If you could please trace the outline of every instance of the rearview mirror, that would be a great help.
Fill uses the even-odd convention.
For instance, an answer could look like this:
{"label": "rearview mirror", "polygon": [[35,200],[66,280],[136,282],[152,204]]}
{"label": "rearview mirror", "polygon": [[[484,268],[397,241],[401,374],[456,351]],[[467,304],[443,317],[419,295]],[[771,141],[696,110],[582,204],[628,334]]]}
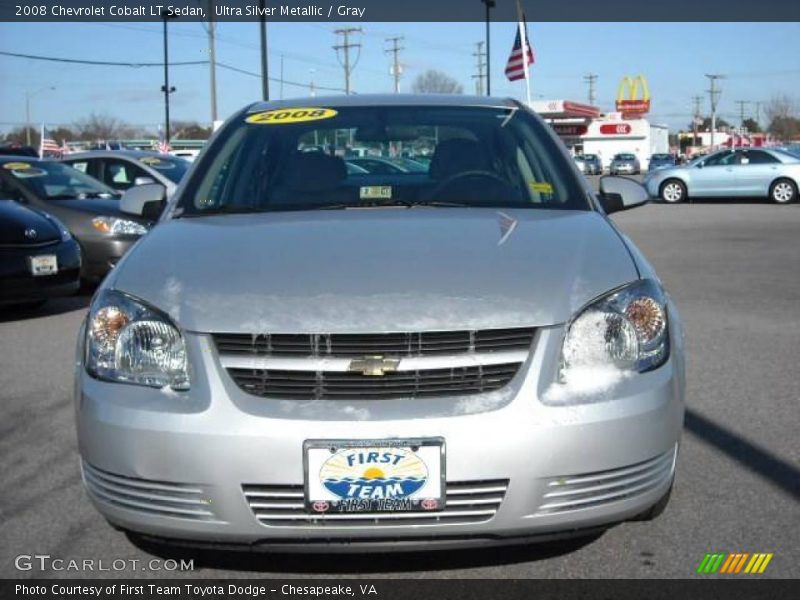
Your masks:
{"label": "rearview mirror", "polygon": [[600,180],[600,185],[599,200],[606,214],[627,210],[641,206],[649,202],[650,199],[647,190],[638,182],[629,178],[614,176],[603,176]]}
{"label": "rearview mirror", "polygon": [[164,186],[154,183],[147,183],[136,186],[130,188],[125,192],[120,200],[120,210],[125,213],[133,215],[140,216],[153,220],[157,219],[160,215],[166,203],[166,191]]}

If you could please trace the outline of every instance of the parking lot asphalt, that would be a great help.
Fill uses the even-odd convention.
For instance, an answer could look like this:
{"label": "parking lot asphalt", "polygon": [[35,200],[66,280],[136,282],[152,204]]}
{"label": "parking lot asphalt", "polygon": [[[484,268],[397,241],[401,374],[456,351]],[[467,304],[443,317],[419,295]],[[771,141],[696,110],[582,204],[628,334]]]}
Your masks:
{"label": "parking lot asphalt", "polygon": [[[687,348],[687,417],[672,500],[666,512],[654,522],[622,524],[589,541],[497,549],[409,555],[297,556],[214,552],[191,553],[131,543],[124,534],[111,528],[91,506],[80,484],[71,392],[75,335],[89,300],[88,295],[52,301],[37,311],[0,312],[0,577],[182,577],[270,576],[275,577],[409,577],[413,578],[692,577],[706,552],[771,552],[775,555],[763,577],[800,577],[800,446],[797,442],[800,415],[800,206],[713,202],[677,206],[651,205],[613,217],[650,259],[683,313]],[[107,572],[15,570],[14,559],[20,554],[44,554],[68,560],[139,560],[137,568]],[[194,572],[172,573],[150,570],[147,561],[156,557],[195,557]]]}

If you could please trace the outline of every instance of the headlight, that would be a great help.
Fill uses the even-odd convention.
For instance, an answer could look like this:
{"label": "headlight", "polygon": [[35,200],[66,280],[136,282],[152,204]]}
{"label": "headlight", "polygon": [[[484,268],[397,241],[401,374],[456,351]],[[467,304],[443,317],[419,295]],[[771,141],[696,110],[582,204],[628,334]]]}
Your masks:
{"label": "headlight", "polygon": [[563,345],[560,376],[560,382],[574,385],[580,380],[598,383],[615,375],[623,377],[626,373],[645,372],[661,366],[669,357],[669,340],[666,305],[664,294],[659,284],[651,280],[641,280],[614,291],[585,307],[569,324]]}
{"label": "headlight", "polygon": [[189,390],[189,381],[185,343],[182,334],[166,315],[130,296],[116,291],[104,291],[95,299],[90,310],[87,325],[85,362],[87,371],[94,377],[108,381],[132,383],[156,387],[169,386],[177,390]]}
{"label": "headlight", "polygon": [[92,219],[92,226],[97,230],[105,234],[118,235],[143,235],[147,233],[148,229],[143,225],[134,221],[106,216],[99,216]]}

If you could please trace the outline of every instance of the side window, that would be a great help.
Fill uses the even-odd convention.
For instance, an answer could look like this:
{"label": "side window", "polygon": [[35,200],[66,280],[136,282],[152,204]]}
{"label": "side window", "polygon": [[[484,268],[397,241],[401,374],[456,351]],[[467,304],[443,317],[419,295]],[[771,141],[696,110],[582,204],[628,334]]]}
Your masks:
{"label": "side window", "polygon": [[712,156],[706,159],[703,165],[707,167],[712,166],[716,166],[730,163],[727,161],[733,161],[734,155],[731,151],[727,151]]}
{"label": "side window", "polygon": [[744,153],[742,164],[770,164],[777,163],[780,161],[766,152],[756,150],[752,150]]}
{"label": "side window", "polygon": [[88,168],[89,164],[88,161],[76,161],[74,162],[68,162],[67,164],[72,167],[84,173],[88,173]]}
{"label": "side window", "polygon": [[144,177],[148,175],[140,168],[128,162],[111,159],[104,160],[105,166],[103,176],[103,181],[111,187],[117,190],[125,190],[133,186],[134,182],[137,177]]}

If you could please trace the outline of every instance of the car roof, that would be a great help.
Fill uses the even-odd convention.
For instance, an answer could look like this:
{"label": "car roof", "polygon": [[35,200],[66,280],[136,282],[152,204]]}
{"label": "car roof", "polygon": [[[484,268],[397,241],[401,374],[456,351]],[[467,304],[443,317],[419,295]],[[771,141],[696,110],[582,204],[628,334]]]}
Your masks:
{"label": "car roof", "polygon": [[40,162],[42,159],[25,155],[0,155],[0,162],[4,163],[9,162]]}
{"label": "car roof", "polygon": [[350,107],[403,106],[496,107],[507,108],[520,106],[510,98],[455,94],[359,94],[357,95],[345,95],[255,102],[246,109],[248,113],[259,112],[284,108],[317,107],[343,108]]}
{"label": "car roof", "polygon": [[168,154],[164,154],[153,151],[137,150],[91,150],[81,152],[71,153],[64,157],[64,160],[104,157],[125,157],[133,159],[137,159],[152,156],[166,158],[176,158]]}

